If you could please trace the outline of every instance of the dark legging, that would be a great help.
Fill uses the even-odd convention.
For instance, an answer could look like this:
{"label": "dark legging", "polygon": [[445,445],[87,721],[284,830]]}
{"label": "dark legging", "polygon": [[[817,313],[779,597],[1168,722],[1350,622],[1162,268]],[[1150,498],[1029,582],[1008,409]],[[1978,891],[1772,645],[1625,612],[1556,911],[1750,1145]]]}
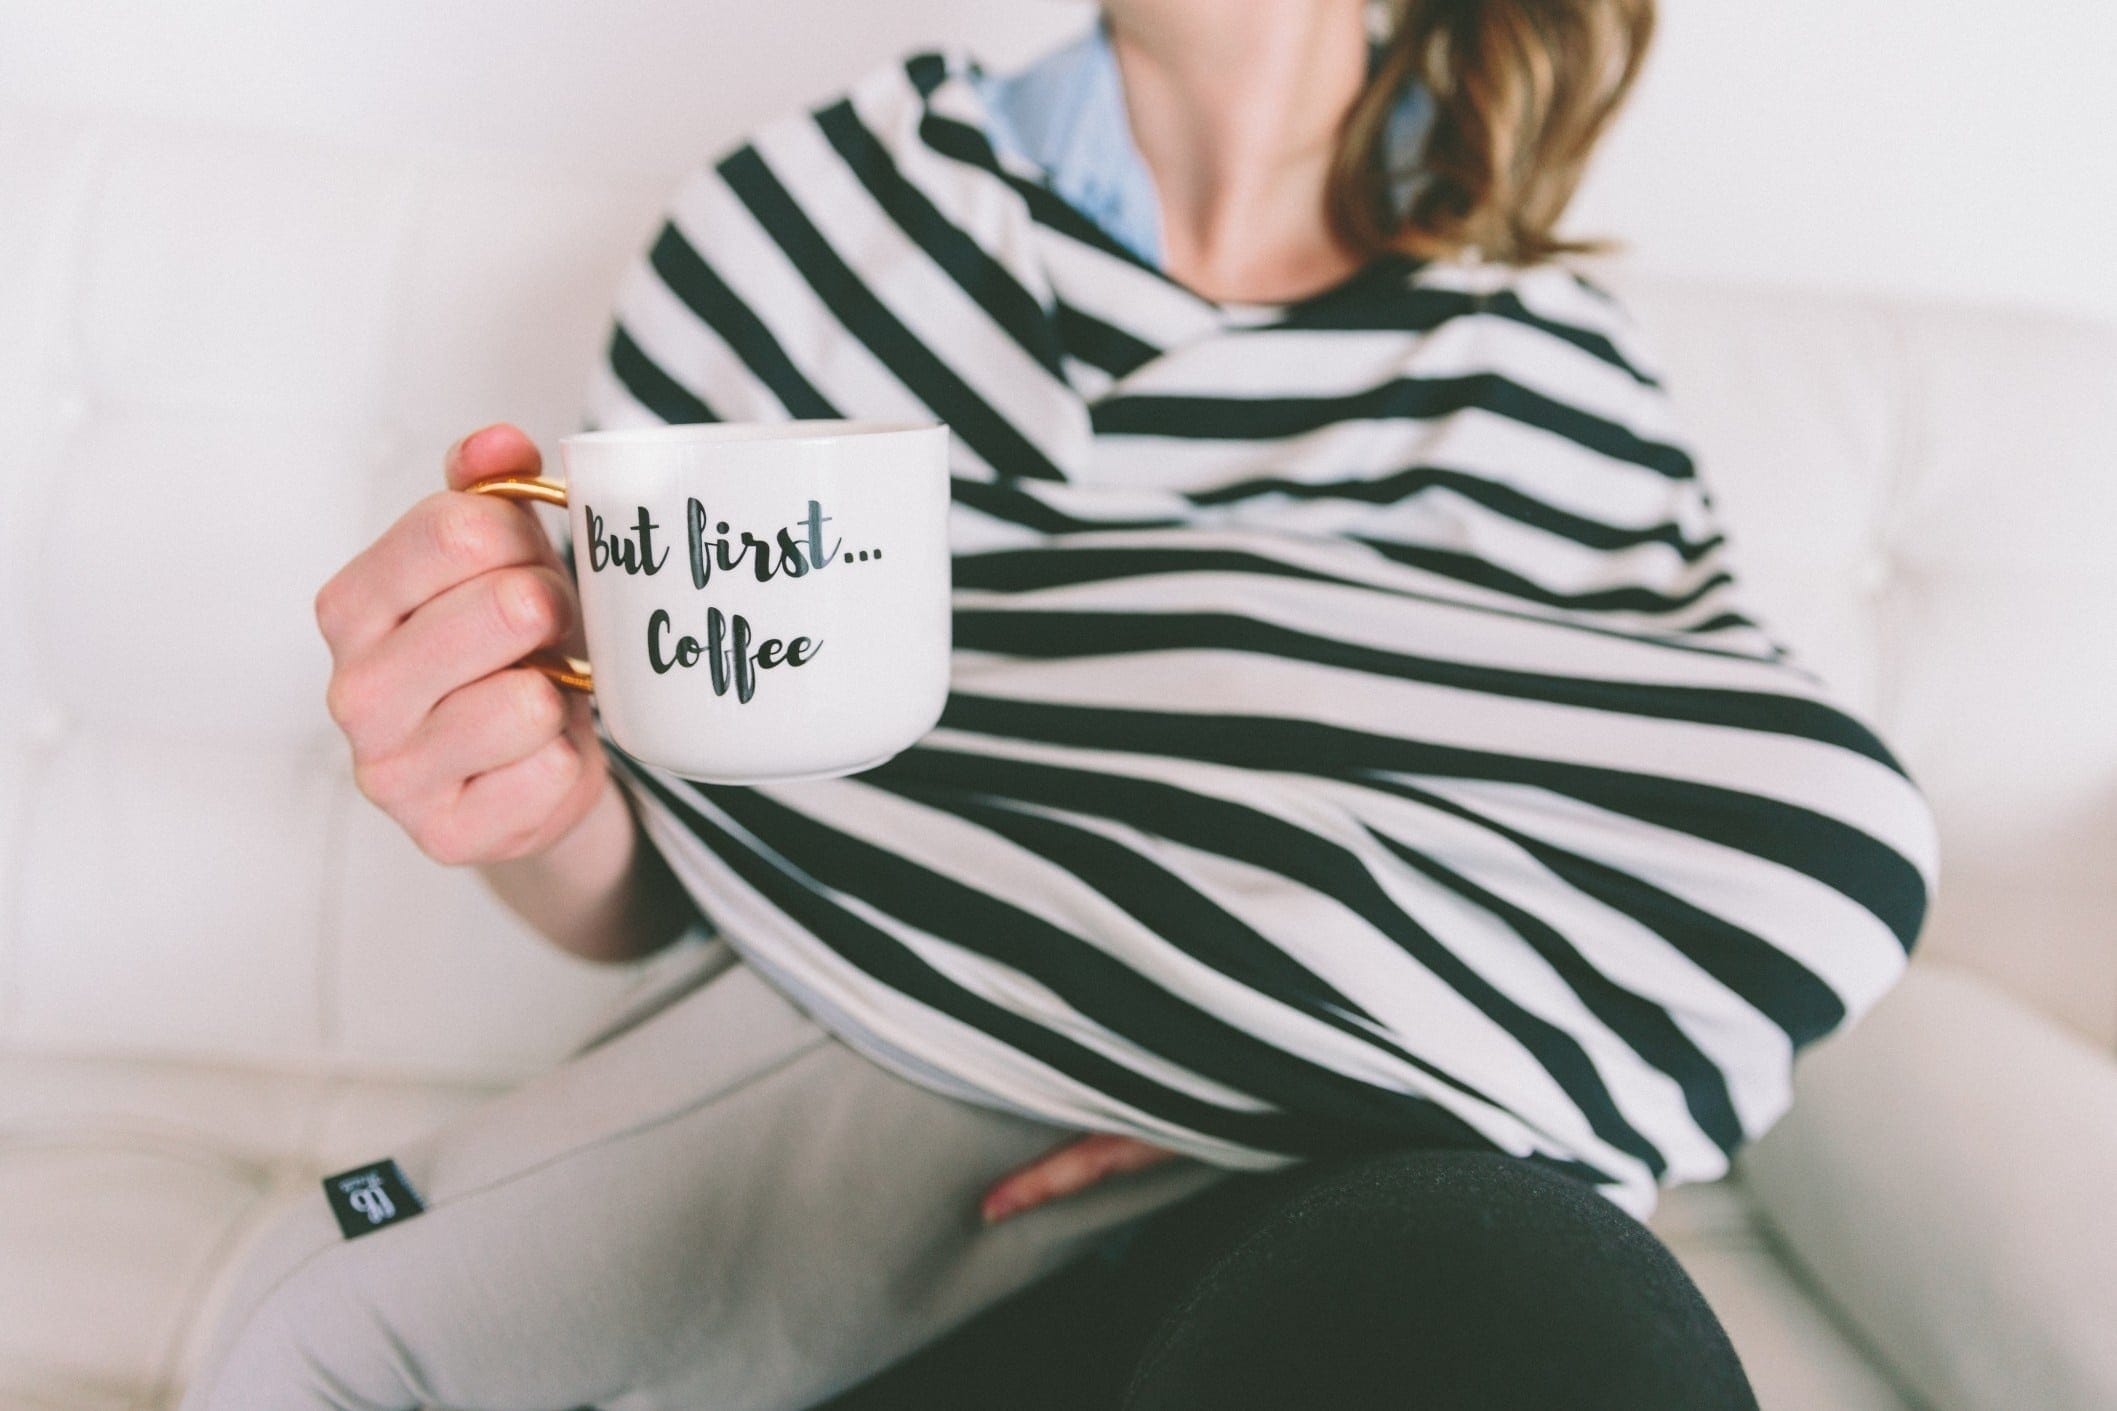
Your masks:
{"label": "dark legging", "polygon": [[1407,1152],[1233,1178],[1127,1232],[1109,1247],[987,1312],[936,1344],[827,1405],[831,1411],[1290,1411],[1427,1411],[1524,1408],[1756,1408],[1737,1355],[1704,1299],[1667,1249],[1639,1223],[1573,1178],[1509,1157],[1484,1153]]}

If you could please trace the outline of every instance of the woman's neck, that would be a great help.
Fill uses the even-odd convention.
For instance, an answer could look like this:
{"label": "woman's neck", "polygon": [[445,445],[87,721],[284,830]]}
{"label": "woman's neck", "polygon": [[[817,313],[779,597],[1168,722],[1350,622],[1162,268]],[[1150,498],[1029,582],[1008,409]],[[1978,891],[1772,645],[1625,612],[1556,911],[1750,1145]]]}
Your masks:
{"label": "woman's neck", "polygon": [[1164,263],[1172,277],[1211,299],[1276,302],[1315,292],[1352,274],[1361,261],[1337,240],[1324,216],[1324,191],[1339,123],[1366,77],[1367,43],[1360,0],[1110,0],[1105,9],[1135,141],[1154,179],[1161,209]]}

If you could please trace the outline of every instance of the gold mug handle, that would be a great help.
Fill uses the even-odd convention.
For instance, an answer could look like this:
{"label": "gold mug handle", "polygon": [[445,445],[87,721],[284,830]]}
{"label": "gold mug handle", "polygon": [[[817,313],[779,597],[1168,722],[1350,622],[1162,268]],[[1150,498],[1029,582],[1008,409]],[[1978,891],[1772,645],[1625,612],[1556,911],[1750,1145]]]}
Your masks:
{"label": "gold mug handle", "polygon": [[[497,477],[466,486],[470,493],[492,495],[509,500],[545,503],[563,508],[567,506],[567,490],[563,482],[543,477]],[[586,694],[593,692],[592,670],[588,660],[548,650],[540,650],[525,658],[522,663],[535,669],[562,687]]]}

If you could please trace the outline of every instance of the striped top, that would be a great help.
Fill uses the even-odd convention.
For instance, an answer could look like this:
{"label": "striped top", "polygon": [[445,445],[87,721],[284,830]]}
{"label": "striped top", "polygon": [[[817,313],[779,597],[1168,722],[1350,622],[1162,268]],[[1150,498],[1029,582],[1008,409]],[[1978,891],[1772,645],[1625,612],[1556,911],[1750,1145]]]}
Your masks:
{"label": "striped top", "polygon": [[864,774],[756,788],[697,784],[607,749],[649,832],[713,929],[823,1024],[882,1064],[939,1090],[1069,1127],[1127,1133],[1230,1168],[1408,1144],[1498,1148],[1573,1172],[1641,1215],[1661,1184],[1710,1178],[1787,1107],[1795,1049],[1861,1014],[1902,972],[1935,885],[1936,839],[1926,803],[1881,742],[1750,616],[1648,342],[1612,295],[1575,269],[1383,258],[1324,293],[1274,305],[1204,299],[1112,240],[1018,155],[996,153],[979,105],[976,59],[950,48],[883,66],[829,104],[771,122],[680,185],[663,229],[623,282],[590,425],[845,417],[942,419],[953,429],[954,662],[945,715],[919,744]]}

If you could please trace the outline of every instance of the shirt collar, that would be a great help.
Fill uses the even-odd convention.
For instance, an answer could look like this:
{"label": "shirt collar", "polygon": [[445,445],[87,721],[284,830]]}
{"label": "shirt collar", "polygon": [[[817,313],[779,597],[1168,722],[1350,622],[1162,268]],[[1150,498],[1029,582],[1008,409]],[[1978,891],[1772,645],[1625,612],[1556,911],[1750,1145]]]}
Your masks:
{"label": "shirt collar", "polygon": [[[1149,264],[1161,264],[1159,200],[1150,173],[1133,140],[1121,80],[1105,19],[1099,17],[1081,36],[1012,73],[980,75],[989,133],[996,146],[1040,167],[1054,192],[1098,222],[1110,236]],[[1391,112],[1385,135],[1385,160],[1397,209],[1405,209],[1420,179],[1418,149],[1431,116],[1432,100],[1422,84],[1409,84]],[[1370,47],[1371,61],[1379,57],[1380,47]]]}

